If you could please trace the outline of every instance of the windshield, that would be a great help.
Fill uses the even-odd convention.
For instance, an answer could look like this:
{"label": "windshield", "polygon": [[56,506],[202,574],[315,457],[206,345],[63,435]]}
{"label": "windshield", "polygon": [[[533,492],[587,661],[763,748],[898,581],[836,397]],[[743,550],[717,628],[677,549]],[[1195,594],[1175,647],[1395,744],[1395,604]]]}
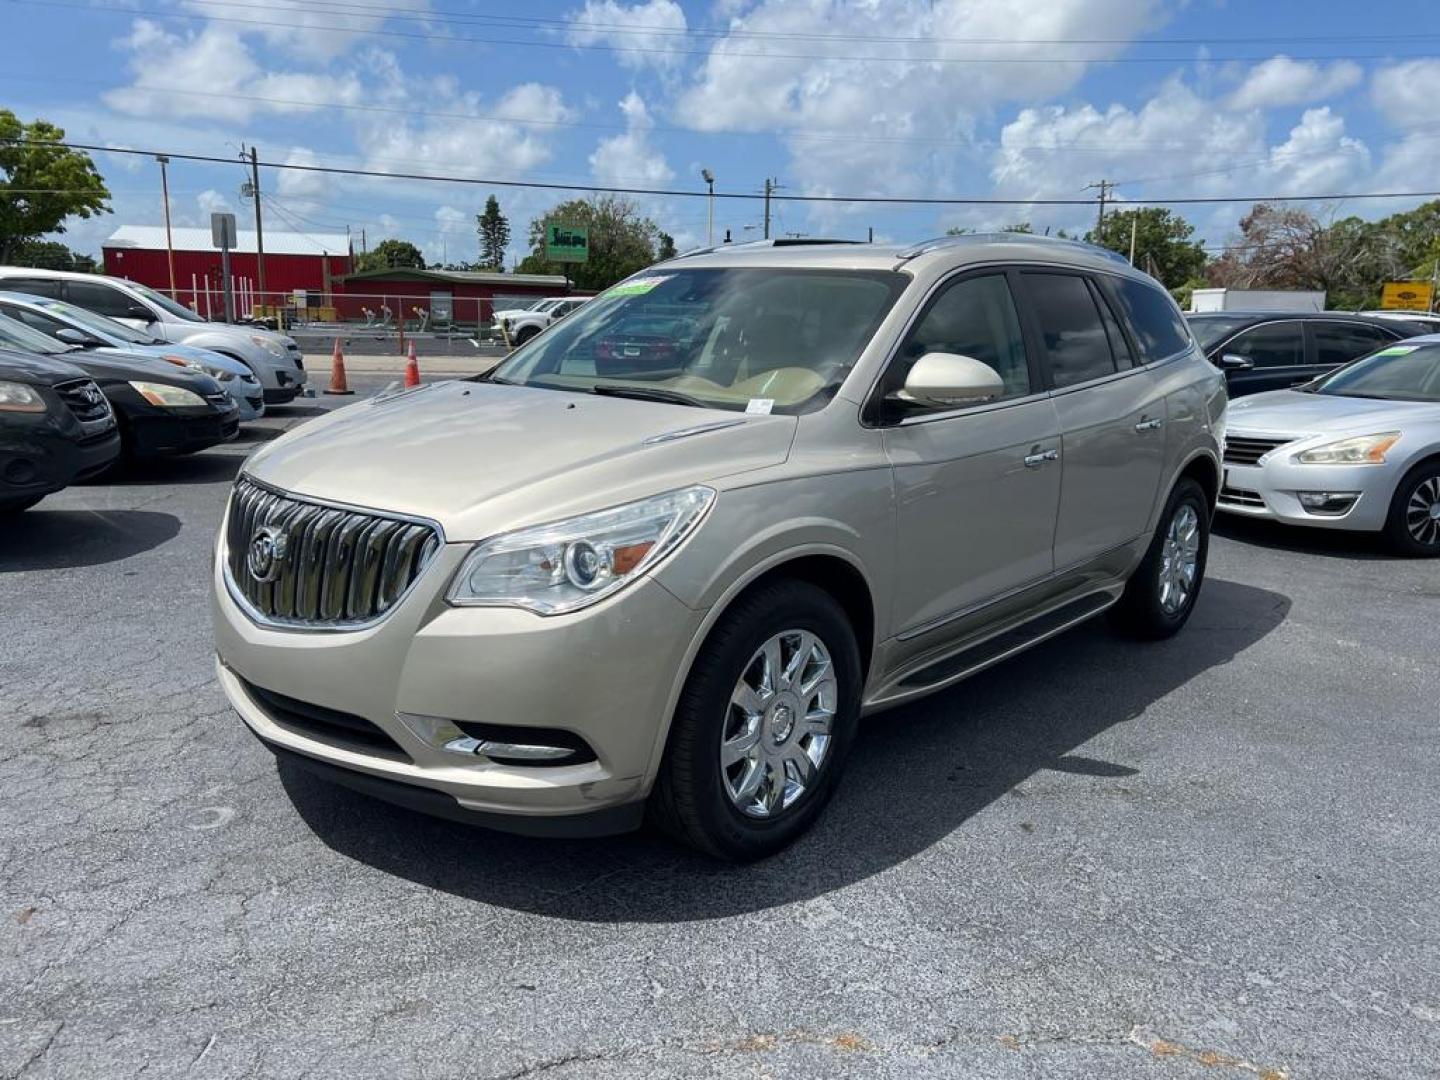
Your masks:
{"label": "windshield", "polygon": [[126,285],[153,303],[170,313],[186,321],[203,323],[208,321],[189,308],[153,289],[135,282],[126,280]]}
{"label": "windshield", "polygon": [[1440,343],[1419,345],[1393,345],[1355,361],[1321,379],[1310,387],[1313,392],[1328,395],[1413,401],[1440,402]]}
{"label": "windshield", "polygon": [[43,355],[59,355],[68,353],[74,350],[76,346],[60,343],[42,332],[26,325],[7,315],[0,314],[0,343],[11,346],[20,350]]}
{"label": "windshield", "polygon": [[157,340],[150,334],[139,332],[124,324],[62,302],[46,300],[38,303],[44,310],[75,326],[82,327],[95,335],[109,340],[110,344],[120,341],[133,344],[154,344]]}
{"label": "windshield", "polygon": [[1213,346],[1250,320],[1246,318],[1232,317],[1199,317],[1187,316],[1187,320],[1192,331],[1204,351],[1208,352]]}
{"label": "windshield", "polygon": [[671,270],[629,279],[588,303],[508,358],[495,372],[496,381],[589,392],[616,393],[628,388],[662,394],[717,409],[797,413],[824,402],[840,384],[909,279],[891,271],[734,268]]}

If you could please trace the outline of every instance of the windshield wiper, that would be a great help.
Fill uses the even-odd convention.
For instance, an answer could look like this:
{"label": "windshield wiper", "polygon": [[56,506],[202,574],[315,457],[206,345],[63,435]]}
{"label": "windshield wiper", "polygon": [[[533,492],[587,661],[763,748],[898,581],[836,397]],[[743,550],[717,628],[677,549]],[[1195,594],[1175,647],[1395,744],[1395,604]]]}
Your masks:
{"label": "windshield wiper", "polygon": [[708,408],[706,404],[698,399],[680,392],[667,389],[618,385],[596,385],[591,389],[594,394],[603,396],[622,397],[668,403],[700,408]]}

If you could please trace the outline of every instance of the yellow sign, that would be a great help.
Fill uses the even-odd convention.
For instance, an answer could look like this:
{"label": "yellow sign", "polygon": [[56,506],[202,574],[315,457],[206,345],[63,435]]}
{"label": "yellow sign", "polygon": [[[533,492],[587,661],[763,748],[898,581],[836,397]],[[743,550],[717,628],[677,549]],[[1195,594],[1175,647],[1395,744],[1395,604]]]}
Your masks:
{"label": "yellow sign", "polygon": [[1386,282],[1382,288],[1381,308],[1389,310],[1429,311],[1432,299],[1432,284],[1427,282]]}

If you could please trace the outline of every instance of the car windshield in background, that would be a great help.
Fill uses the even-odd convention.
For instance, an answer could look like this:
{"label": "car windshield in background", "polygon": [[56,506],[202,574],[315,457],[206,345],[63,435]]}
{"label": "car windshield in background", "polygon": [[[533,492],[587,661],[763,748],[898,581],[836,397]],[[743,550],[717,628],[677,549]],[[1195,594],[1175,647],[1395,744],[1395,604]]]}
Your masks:
{"label": "car windshield in background", "polygon": [[891,271],[736,268],[669,270],[630,279],[586,304],[498,367],[496,381],[558,389],[605,393],[650,391],[714,408],[742,411],[758,400],[766,411],[797,413],[824,401],[837,388],[909,279]]}
{"label": "car windshield in background", "polygon": [[40,331],[34,329],[9,316],[0,314],[0,345],[5,345],[26,352],[43,355],[62,355],[73,351],[78,347],[59,342]]}
{"label": "car windshield in background", "polygon": [[191,309],[155,290],[135,282],[127,282],[128,286],[165,310],[187,321],[204,323],[208,321]]}
{"label": "car windshield in background", "polygon": [[1440,343],[1418,345],[1402,344],[1390,346],[1350,364],[1327,376],[1310,388],[1313,392],[1326,395],[1414,401],[1440,402]]}
{"label": "car windshield in background", "polygon": [[60,301],[43,300],[38,303],[44,310],[65,321],[84,328],[101,337],[136,344],[148,345],[159,342],[152,335],[138,331],[127,325]]}
{"label": "car windshield in background", "polygon": [[1206,317],[1189,317],[1188,321],[1190,328],[1203,350],[1208,352],[1214,345],[1250,320],[1246,318]]}

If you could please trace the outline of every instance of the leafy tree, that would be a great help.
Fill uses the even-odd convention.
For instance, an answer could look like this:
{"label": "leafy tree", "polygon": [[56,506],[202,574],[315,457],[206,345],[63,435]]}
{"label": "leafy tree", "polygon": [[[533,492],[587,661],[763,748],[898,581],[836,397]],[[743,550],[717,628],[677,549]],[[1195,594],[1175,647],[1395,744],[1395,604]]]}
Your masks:
{"label": "leafy tree", "polygon": [[1133,229],[1136,266],[1150,270],[1167,288],[1177,288],[1200,274],[1206,264],[1207,258],[1202,244],[1191,239],[1195,229],[1189,222],[1165,208],[1145,207],[1115,211],[1107,215],[1102,225],[1086,234],[1085,240],[1126,256],[1130,254]]}
{"label": "leafy tree", "polygon": [[670,234],[660,231],[658,235],[657,261],[662,261],[674,258],[678,255],[674,239]]}
{"label": "leafy tree", "polygon": [[483,213],[476,216],[481,256],[478,268],[503,271],[506,253],[510,240],[511,233],[508,219],[501,213],[497,198],[493,194],[488,197]]}
{"label": "leafy tree", "polygon": [[21,245],[47,234],[65,232],[64,221],[71,216],[86,218],[110,212],[108,190],[88,154],[52,144],[65,140],[64,130],[42,119],[24,125],[12,111],[0,108],[0,263],[11,262]]}
{"label": "leafy tree", "polygon": [[543,255],[546,223],[551,220],[574,226],[588,226],[589,245],[588,262],[569,266],[573,286],[583,290],[601,290],[655,262],[659,231],[654,222],[641,214],[637,204],[621,196],[603,195],[590,198],[570,200],[559,204],[542,217],[532,220],[529,230],[530,252],[518,267],[519,272],[559,274],[565,270],[564,265],[548,263]]}
{"label": "leafy tree", "polygon": [[26,241],[17,246],[10,257],[10,264],[17,266],[90,273],[97,272],[97,260],[91,256],[75,252],[62,243],[54,241]]}
{"label": "leafy tree", "polygon": [[426,265],[421,251],[411,242],[398,239],[386,239],[377,244],[374,248],[356,257],[356,269],[360,271],[401,267],[423,269]]}

